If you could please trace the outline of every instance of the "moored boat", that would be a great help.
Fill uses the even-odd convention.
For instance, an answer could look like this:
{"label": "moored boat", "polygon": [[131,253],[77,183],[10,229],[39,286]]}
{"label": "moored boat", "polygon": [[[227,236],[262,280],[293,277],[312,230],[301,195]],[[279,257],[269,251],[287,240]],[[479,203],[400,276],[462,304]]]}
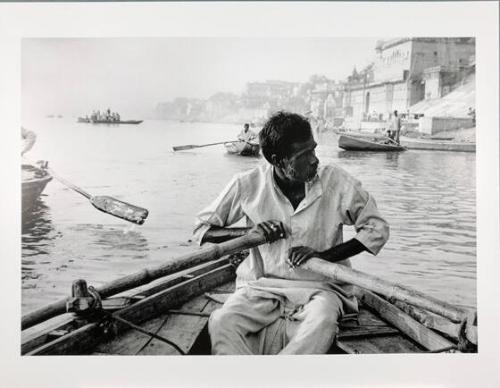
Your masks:
{"label": "moored boat", "polygon": [[37,167],[33,165],[23,164],[22,167],[22,213],[25,214],[31,211],[38,198],[52,178],[52,177],[45,169]]}
{"label": "moored boat", "polygon": [[464,152],[476,152],[476,143],[472,142],[460,142],[451,140],[429,139],[420,139],[402,138],[400,143],[408,149],[423,150],[445,151]]}
{"label": "moored boat", "polygon": [[[23,333],[21,353],[27,355],[53,355],[76,354],[109,355],[149,355],[210,354],[210,342],[206,325],[211,312],[220,307],[234,289],[235,268],[245,255],[234,253],[264,243],[263,238],[247,236],[206,248],[190,255],[186,255],[163,265],[133,274],[96,289],[88,287],[81,280],[74,283],[71,297],[38,310],[22,318]],[[475,314],[407,289],[361,273],[341,265],[328,263],[318,259],[309,259],[304,268],[330,276],[333,280],[350,279],[349,283],[357,286],[354,293],[360,304],[359,314],[344,316],[339,325],[340,330],[329,353],[414,353],[437,352],[477,352],[477,325]],[[49,327],[43,318],[48,319],[66,311],[71,311],[63,319]],[[44,324],[46,328],[36,331],[36,324]],[[377,289],[377,294],[369,290],[366,283]]]}
{"label": "moored boat", "polygon": [[255,156],[259,155],[260,149],[260,145],[257,143],[252,143],[244,141],[239,141],[237,142],[229,142],[224,144],[225,147],[228,153],[233,154],[237,154],[243,156]]}
{"label": "moored boat", "polygon": [[359,137],[355,137],[344,135],[340,135],[338,141],[338,146],[344,150],[363,151],[380,151],[384,152],[391,151],[402,151],[406,150],[406,147],[394,143],[394,144],[387,140],[379,139],[371,139]]}

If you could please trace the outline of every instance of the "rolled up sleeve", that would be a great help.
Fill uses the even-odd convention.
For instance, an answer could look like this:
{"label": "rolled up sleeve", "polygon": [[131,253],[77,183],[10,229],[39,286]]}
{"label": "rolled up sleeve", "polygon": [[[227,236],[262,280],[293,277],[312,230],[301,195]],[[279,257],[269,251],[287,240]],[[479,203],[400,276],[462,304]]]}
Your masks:
{"label": "rolled up sleeve", "polygon": [[215,226],[222,227],[229,226],[239,221],[244,215],[241,204],[241,192],[238,177],[236,175],[226,187],[213,202],[196,215],[195,225],[193,235],[194,240],[200,245],[204,235],[209,230],[211,226]]}
{"label": "rolled up sleeve", "polygon": [[347,209],[347,214],[350,221],[354,226],[357,233],[355,238],[365,246],[373,255],[377,255],[389,238],[389,226],[385,219],[379,213],[375,200],[367,191],[363,189],[359,181],[355,181],[348,192],[346,205]]}

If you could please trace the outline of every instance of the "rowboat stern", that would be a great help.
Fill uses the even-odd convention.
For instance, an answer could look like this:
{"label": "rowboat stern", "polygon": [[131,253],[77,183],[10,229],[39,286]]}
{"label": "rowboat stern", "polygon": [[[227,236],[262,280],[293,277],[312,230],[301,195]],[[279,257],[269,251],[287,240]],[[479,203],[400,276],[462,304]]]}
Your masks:
{"label": "rowboat stern", "polygon": [[22,182],[22,215],[29,213],[48,183],[52,180],[52,176],[45,169],[36,167],[31,165],[23,165],[22,168],[23,177]]}

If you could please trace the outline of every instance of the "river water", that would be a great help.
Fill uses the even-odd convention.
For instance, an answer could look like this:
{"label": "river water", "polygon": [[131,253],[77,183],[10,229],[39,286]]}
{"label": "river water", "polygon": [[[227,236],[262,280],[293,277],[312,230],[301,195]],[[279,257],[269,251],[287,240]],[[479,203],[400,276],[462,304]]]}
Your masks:
{"label": "river water", "polygon": [[[137,226],[96,210],[87,199],[54,180],[49,183],[31,215],[23,220],[22,241],[22,314],[69,295],[72,281],[81,277],[94,286],[160,263],[164,260],[197,249],[190,240],[195,213],[215,197],[234,174],[266,162],[264,158],[240,157],[226,154],[222,145],[179,152],[171,151],[174,145],[207,143],[234,139],[241,127],[229,124],[188,123],[148,120],[139,125],[96,125],[76,123],[74,119],[54,119],[45,118],[23,123],[37,133],[37,143],[27,155],[31,160],[45,159],[57,174],[94,195],[108,195],[148,209],[150,214],[144,225]],[[380,210],[391,225],[391,238],[377,257],[364,253],[352,259],[354,268],[415,288],[448,302],[470,307],[476,307],[476,227],[475,154],[433,151],[408,151],[401,153],[368,153],[343,151],[337,147],[335,134],[322,134],[319,139],[318,156],[322,164],[337,163],[362,181],[364,186],[375,198]],[[355,232],[347,230],[346,239]]]}

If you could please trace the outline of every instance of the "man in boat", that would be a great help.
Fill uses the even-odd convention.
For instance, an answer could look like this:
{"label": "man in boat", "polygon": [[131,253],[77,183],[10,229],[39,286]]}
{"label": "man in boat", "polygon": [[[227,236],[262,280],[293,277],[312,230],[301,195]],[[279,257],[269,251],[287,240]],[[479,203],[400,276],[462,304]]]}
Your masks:
{"label": "man in boat", "polygon": [[[208,322],[213,354],[319,354],[328,352],[337,332],[338,321],[342,315],[357,312],[357,302],[349,287],[333,283],[323,276],[300,268],[311,256],[350,266],[349,257],[365,251],[376,255],[388,239],[390,227],[378,212],[374,199],[362,188],[361,183],[338,166],[319,166],[310,124],[304,117],[294,113],[278,112],[269,119],[259,134],[262,151],[268,163],[249,171],[236,175],[213,203],[198,214],[194,235],[199,243],[217,243],[249,233],[262,233],[270,243],[253,249],[237,270],[236,289],[221,308],[214,312]],[[342,225],[353,225],[358,233],[353,239],[343,243]],[[245,220],[247,228],[227,228],[241,220]]]}
{"label": "man in boat", "polygon": [[398,143],[396,144],[400,144],[400,137],[401,123],[401,119],[398,115],[398,111],[396,110],[395,109],[393,113],[392,126],[392,130],[394,134],[394,140]]}
{"label": "man in boat", "polygon": [[249,142],[253,143],[253,140],[258,136],[253,131],[249,129],[249,124],[245,122],[243,130],[240,132],[237,138],[241,141]]}
{"label": "man in boat", "polygon": [[23,127],[21,127],[21,135],[23,142],[23,148],[21,152],[21,155],[23,155],[32,148],[34,144],[36,141],[36,135],[34,132]]}
{"label": "man in boat", "polygon": [[472,124],[474,128],[475,126],[475,121],[476,117],[475,112],[475,108],[474,110],[471,106],[470,108],[469,106],[467,115],[471,117],[472,121]]}

